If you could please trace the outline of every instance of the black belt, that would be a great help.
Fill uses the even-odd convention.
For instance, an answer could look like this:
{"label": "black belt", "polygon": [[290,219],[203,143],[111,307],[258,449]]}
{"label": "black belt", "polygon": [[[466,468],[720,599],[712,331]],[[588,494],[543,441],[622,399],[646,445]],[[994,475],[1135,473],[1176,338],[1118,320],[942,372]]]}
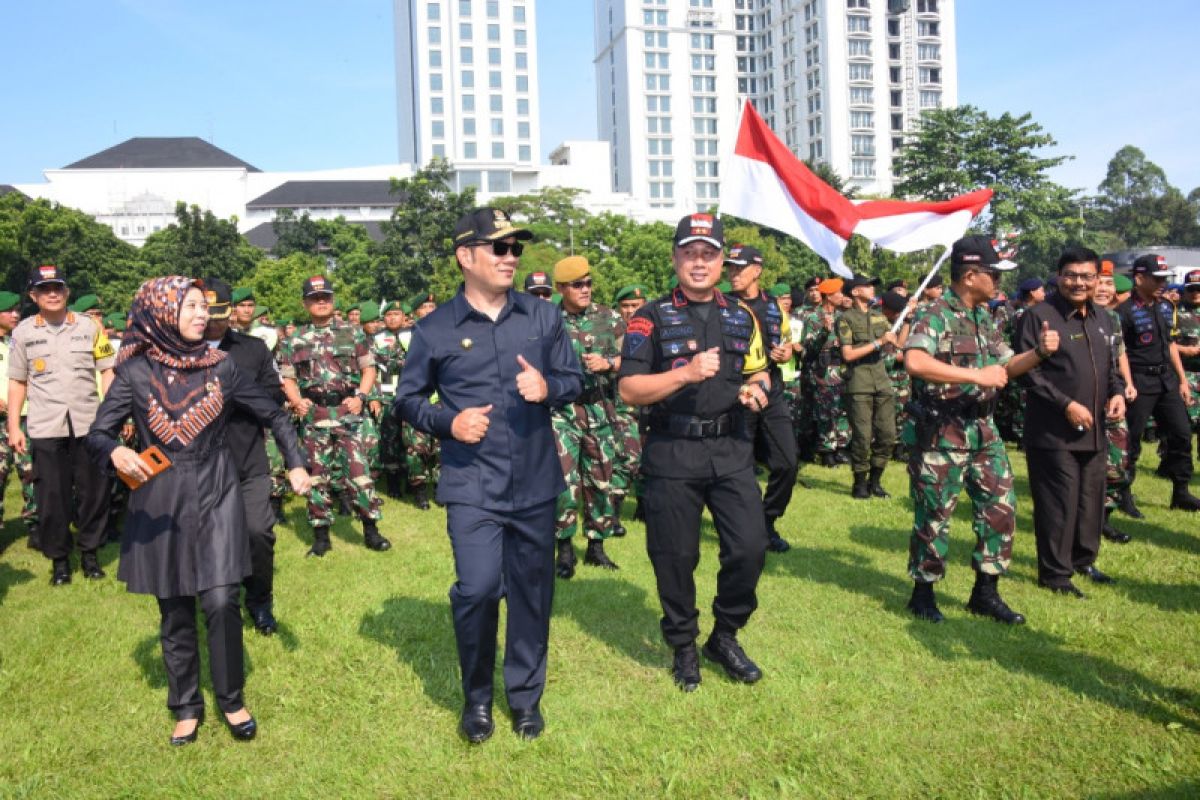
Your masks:
{"label": "black belt", "polygon": [[700,439],[705,438],[714,438],[729,435],[732,431],[733,418],[727,413],[711,419],[679,414],[652,413],[650,417],[650,430],[654,432],[665,433],[671,436]]}
{"label": "black belt", "polygon": [[334,393],[330,393],[310,391],[302,392],[302,397],[312,401],[315,405],[329,407],[336,407],[353,395],[342,395]]}
{"label": "black belt", "polygon": [[994,399],[984,402],[972,402],[963,404],[930,402],[928,407],[934,412],[936,417],[943,419],[955,419],[963,421],[970,421],[991,416],[995,411],[998,402]]}
{"label": "black belt", "polygon": [[1164,365],[1131,365],[1131,371],[1149,375],[1161,375],[1165,370]]}

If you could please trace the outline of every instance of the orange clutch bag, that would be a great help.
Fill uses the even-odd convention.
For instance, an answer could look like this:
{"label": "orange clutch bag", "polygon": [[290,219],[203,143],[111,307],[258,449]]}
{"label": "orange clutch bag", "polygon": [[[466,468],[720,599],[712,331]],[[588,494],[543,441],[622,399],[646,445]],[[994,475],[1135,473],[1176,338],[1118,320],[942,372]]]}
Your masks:
{"label": "orange clutch bag", "polygon": [[[141,460],[152,477],[162,472],[171,466],[171,462],[157,446],[152,446],[139,454]],[[118,477],[132,490],[138,489],[145,481],[134,478],[118,471]]]}

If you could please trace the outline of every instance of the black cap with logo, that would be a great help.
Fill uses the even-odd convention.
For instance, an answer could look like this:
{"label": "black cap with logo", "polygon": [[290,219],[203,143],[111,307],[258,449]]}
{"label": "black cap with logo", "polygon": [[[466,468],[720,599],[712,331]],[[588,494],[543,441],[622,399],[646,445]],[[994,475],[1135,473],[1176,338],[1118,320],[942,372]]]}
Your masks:
{"label": "black cap with logo", "polygon": [[478,242],[489,242],[511,237],[521,240],[533,239],[532,231],[514,226],[508,214],[502,210],[489,207],[475,209],[458,220],[454,228],[453,239],[455,247]]}
{"label": "black cap with logo", "polygon": [[42,265],[31,270],[28,283],[29,288],[34,288],[41,285],[49,283],[55,283],[66,284],[65,278],[60,268],[54,265]]}
{"label": "black cap with logo", "polygon": [[314,295],[327,294],[332,295],[334,292],[333,283],[323,276],[318,275],[306,279],[303,284],[302,294],[305,299]]}
{"label": "black cap with logo", "polygon": [[202,278],[203,289],[209,310],[210,319],[220,320],[229,318],[231,311],[232,289],[228,283],[220,278]]}
{"label": "black cap with logo", "polygon": [[674,247],[681,247],[694,241],[703,241],[717,248],[723,248],[724,244],[723,233],[723,226],[721,220],[708,213],[695,213],[682,218],[677,225],[673,241]]}

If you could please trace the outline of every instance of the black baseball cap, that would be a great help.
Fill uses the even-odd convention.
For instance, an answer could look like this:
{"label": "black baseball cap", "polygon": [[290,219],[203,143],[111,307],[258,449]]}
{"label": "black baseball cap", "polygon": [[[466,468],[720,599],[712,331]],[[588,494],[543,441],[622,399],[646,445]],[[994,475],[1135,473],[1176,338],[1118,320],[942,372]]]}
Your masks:
{"label": "black baseball cap", "polygon": [[844,293],[849,294],[852,289],[864,286],[878,286],[882,283],[878,277],[872,278],[862,275],[856,275],[844,281],[843,288]]}
{"label": "black baseball cap", "polygon": [[821,282],[821,278],[817,276],[813,276],[806,281],[803,285],[803,289],[807,291],[818,287]]}
{"label": "black baseball cap", "polygon": [[228,283],[218,278],[202,278],[203,289],[209,310],[210,319],[220,320],[227,319],[231,314],[232,289]]}
{"label": "black baseball cap", "polygon": [[1200,289],[1200,270],[1193,270],[1186,273],[1184,280],[1184,289],[1189,290]]}
{"label": "black baseball cap", "polygon": [[723,227],[721,220],[708,213],[695,213],[682,218],[677,225],[673,241],[674,247],[678,248],[696,241],[703,241],[717,248],[724,248]]}
{"label": "black baseball cap", "polygon": [[907,281],[904,279],[898,279],[889,282],[885,288],[888,291],[890,291],[900,287],[907,289]]}
{"label": "black baseball cap", "polygon": [[943,280],[942,276],[939,272],[931,278],[925,286],[926,289],[939,288],[943,286]]}
{"label": "black baseball cap", "polygon": [[727,264],[742,267],[750,265],[762,265],[764,260],[760,251],[756,248],[750,245],[734,244],[730,250],[728,256],[723,260]]}
{"label": "black baseball cap", "polygon": [[974,235],[961,238],[953,244],[950,256],[952,265],[975,267],[1005,271],[1016,269],[1017,265],[1010,262],[1002,262],[990,238],[982,235]]}
{"label": "black baseball cap", "polygon": [[881,296],[881,303],[884,308],[890,311],[897,313],[903,311],[908,302],[908,298],[892,290],[888,290]]}
{"label": "black baseball cap", "polygon": [[524,288],[525,292],[529,293],[535,290],[545,290],[546,293],[552,293],[553,289],[549,276],[546,272],[540,271],[536,271],[529,274],[524,281]]}
{"label": "black baseball cap", "polygon": [[317,275],[309,278],[304,281],[302,291],[302,297],[307,298],[314,295],[323,294],[334,295],[334,289],[331,281],[323,276]]}
{"label": "black baseball cap", "polygon": [[51,283],[67,284],[60,268],[55,265],[43,265],[30,270],[28,285],[31,289],[44,284]]}
{"label": "black baseball cap", "polygon": [[528,240],[533,238],[532,231],[514,226],[508,214],[504,210],[488,207],[482,207],[473,210],[459,219],[455,226],[453,236],[455,247],[478,242],[488,242],[513,237],[519,240]]}
{"label": "black baseball cap", "polygon": [[1131,269],[1131,275],[1143,274],[1155,277],[1167,277],[1171,275],[1171,271],[1169,268],[1165,257],[1157,254],[1148,253],[1140,256],[1135,260]]}

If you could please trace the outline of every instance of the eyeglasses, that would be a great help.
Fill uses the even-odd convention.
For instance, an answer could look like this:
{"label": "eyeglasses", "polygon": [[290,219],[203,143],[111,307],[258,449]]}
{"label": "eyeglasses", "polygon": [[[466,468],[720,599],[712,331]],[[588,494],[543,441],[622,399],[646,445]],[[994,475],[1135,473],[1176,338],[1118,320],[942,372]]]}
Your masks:
{"label": "eyeglasses", "polygon": [[65,284],[56,282],[49,282],[34,287],[36,292],[47,294],[60,294],[65,293],[66,289]]}
{"label": "eyeglasses", "polygon": [[532,289],[528,292],[535,296],[544,298],[552,296],[552,291],[548,289]]}
{"label": "eyeglasses", "polygon": [[511,252],[513,256],[518,257],[522,255],[524,248],[524,244],[520,242],[509,243],[501,240],[497,240],[489,242],[485,241],[472,243],[470,246],[475,247],[490,245],[494,254],[498,257],[503,257],[507,255]]}
{"label": "eyeglasses", "polygon": [[995,283],[1000,281],[1000,270],[977,269],[971,271],[977,274],[988,276]]}
{"label": "eyeglasses", "polygon": [[1066,272],[1060,274],[1060,280],[1071,282],[1088,283],[1092,283],[1099,279],[1097,273],[1078,273]]}
{"label": "eyeglasses", "polygon": [[591,278],[586,278],[567,283],[566,285],[573,289],[579,290],[586,289],[590,289],[594,283]]}

